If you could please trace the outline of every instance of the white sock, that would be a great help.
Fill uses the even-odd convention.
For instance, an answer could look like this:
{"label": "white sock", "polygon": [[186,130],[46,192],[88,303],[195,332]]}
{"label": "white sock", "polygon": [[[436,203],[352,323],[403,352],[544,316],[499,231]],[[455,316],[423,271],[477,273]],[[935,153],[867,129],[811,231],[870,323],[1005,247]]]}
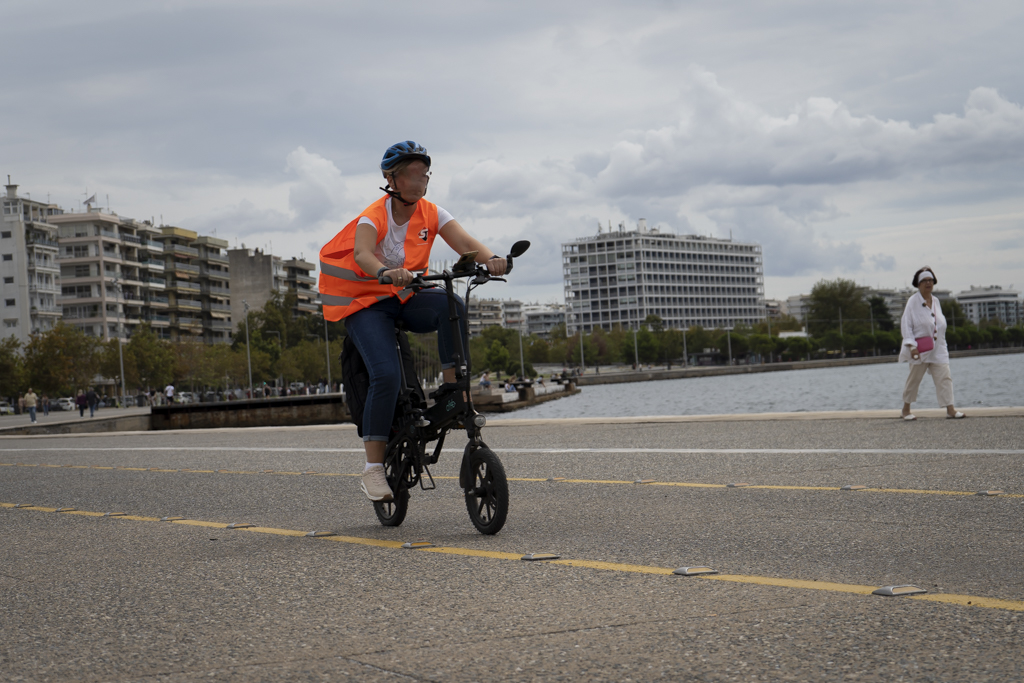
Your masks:
{"label": "white sock", "polygon": [[383,463],[374,463],[366,462],[364,469],[364,474],[374,468],[383,468]]}

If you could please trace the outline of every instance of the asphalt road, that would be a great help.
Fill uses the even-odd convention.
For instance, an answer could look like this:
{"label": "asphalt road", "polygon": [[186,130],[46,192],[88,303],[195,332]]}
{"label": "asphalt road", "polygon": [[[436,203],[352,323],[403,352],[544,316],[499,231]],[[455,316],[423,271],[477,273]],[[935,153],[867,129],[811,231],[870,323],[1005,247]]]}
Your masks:
{"label": "asphalt road", "polygon": [[[399,529],[382,528],[358,488],[362,446],[351,426],[0,438],[0,680],[254,680],[899,680],[1000,681],[1024,679],[1024,533],[1024,417],[977,417],[962,421],[873,419],[728,422],[492,425],[484,433],[509,472],[512,505],[507,526],[497,536],[483,537],[472,528],[456,480],[459,453],[447,451],[435,471],[437,491],[413,492],[409,516]],[[904,584],[925,588],[924,596],[887,598],[869,594],[877,586]],[[721,573],[707,578],[671,575],[673,568],[708,565]],[[532,551],[559,554],[556,562],[526,562],[517,558]],[[429,550],[400,550],[402,541],[434,542]],[[339,536],[307,539],[301,533],[328,529]],[[1000,497],[971,495],[982,489],[1002,489]],[[256,525],[248,529],[223,528],[234,521]],[[864,491],[841,491],[846,484],[868,486]]]}

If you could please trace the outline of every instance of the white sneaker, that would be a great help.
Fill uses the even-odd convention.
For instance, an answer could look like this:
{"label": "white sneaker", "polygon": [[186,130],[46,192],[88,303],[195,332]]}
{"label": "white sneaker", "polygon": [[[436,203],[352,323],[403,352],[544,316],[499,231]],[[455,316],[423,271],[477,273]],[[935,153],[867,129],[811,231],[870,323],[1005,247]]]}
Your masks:
{"label": "white sneaker", "polygon": [[374,467],[362,474],[361,489],[369,500],[377,502],[385,502],[393,500],[393,494],[387,482],[384,469],[383,467]]}

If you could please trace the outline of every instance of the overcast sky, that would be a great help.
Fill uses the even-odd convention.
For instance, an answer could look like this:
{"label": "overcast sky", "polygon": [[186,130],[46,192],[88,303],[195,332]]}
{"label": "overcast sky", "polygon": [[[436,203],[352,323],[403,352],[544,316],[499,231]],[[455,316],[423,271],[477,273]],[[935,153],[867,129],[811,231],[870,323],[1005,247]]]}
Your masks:
{"label": "overcast sky", "polygon": [[[806,293],[818,279],[844,277],[875,286],[905,286],[920,265],[934,266],[941,287],[958,291],[973,285],[1024,285],[1024,3],[1015,2],[628,2],[356,2],[177,1],[152,2],[5,0],[0,36],[4,88],[0,103],[0,168],[27,194],[78,211],[87,191],[121,215],[174,225],[313,261],[320,247],[380,194],[378,164],[385,148],[409,138],[427,146],[435,164],[428,198],[451,212],[470,232],[501,253],[517,238],[534,242],[507,285],[492,285],[491,296],[561,302],[560,243],[641,218],[666,231],[759,241],[764,247],[767,297]],[[435,259],[453,255],[439,239]]]}

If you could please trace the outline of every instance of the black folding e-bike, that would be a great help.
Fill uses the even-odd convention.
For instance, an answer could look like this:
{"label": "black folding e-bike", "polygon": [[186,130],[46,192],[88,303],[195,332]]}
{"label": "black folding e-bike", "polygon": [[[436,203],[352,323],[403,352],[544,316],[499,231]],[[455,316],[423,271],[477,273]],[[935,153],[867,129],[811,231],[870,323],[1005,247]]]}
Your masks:
{"label": "black folding e-bike", "polygon": [[[396,349],[401,370],[401,383],[391,435],[387,445],[384,463],[385,474],[393,495],[393,500],[373,503],[377,517],[384,526],[400,526],[406,517],[411,489],[418,485],[425,491],[436,487],[428,467],[438,462],[448,431],[465,428],[468,439],[460,466],[459,485],[464,491],[467,510],[474,526],[483,534],[496,534],[505,525],[509,503],[508,485],[503,466],[496,455],[484,442],[480,433],[487,420],[474,410],[471,391],[471,363],[469,351],[464,345],[460,322],[462,317],[452,284],[457,280],[471,277],[466,296],[479,286],[493,280],[506,281],[490,274],[485,266],[475,263],[476,252],[464,254],[452,268],[437,274],[417,276],[406,288],[418,291],[442,286],[447,296],[449,317],[454,343],[455,381],[443,384],[428,396],[434,403],[429,407],[412,369],[403,357],[403,331],[396,326]],[[514,243],[508,258],[507,272],[511,272],[514,260],[530,247],[528,240]],[[380,284],[392,284],[389,276],[381,276]],[[426,447],[432,442],[437,442],[430,453]]]}

